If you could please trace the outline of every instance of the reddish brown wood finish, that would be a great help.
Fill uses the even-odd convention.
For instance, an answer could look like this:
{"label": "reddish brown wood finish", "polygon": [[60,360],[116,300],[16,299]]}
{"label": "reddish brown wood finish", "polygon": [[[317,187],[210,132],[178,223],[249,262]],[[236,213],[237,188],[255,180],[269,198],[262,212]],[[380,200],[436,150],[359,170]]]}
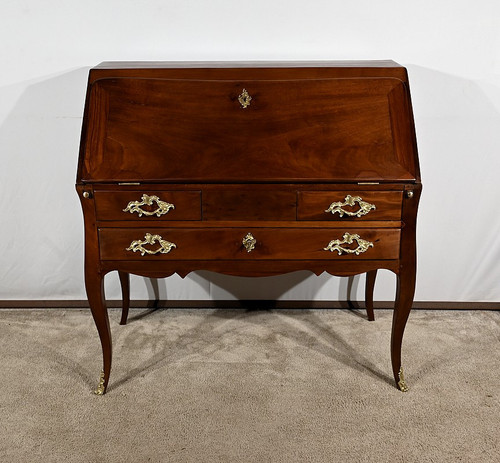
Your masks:
{"label": "reddish brown wood finish", "polygon": [[[392,61],[377,62],[291,63],[104,63],[90,71],[77,176],[77,190],[82,203],[85,223],[85,281],[89,302],[102,345],[104,377],[101,392],[106,392],[111,366],[111,336],[103,290],[103,278],[109,271],[119,271],[123,300],[122,324],[126,323],[130,300],[129,273],[156,278],[204,269],[239,276],[268,276],[301,270],[343,276],[366,273],[366,305],[369,320],[373,319],[373,291],[377,269],[389,269],[398,275],[391,344],[392,369],[398,385],[403,333],[413,300],[416,266],[415,225],[421,186],[407,71]],[[347,195],[358,196],[377,207],[361,217],[341,217],[324,212],[332,202],[342,202]],[[144,193],[175,205],[167,214],[151,217],[123,211],[130,201],[140,201]],[[127,249],[134,240],[142,240],[147,232],[177,244],[168,254],[142,255]],[[324,251],[331,240],[341,239],[346,231],[374,244],[358,255]],[[248,232],[256,238],[255,249],[248,253],[241,241]],[[245,109],[238,98],[245,88],[253,99]],[[142,209],[154,210],[154,205]]]}
{"label": "reddish brown wood finish", "polygon": [[[392,78],[362,79],[327,79],[228,81],[211,81],[163,79],[112,79],[100,79],[91,88],[91,112],[98,114],[90,127],[84,160],[84,181],[124,181],[137,180],[137,171],[146,179],[160,181],[167,178],[178,181],[220,182],[225,181],[341,181],[347,178],[358,181],[408,181],[416,178],[404,163],[404,146],[399,138],[393,137],[392,127],[397,123],[401,126],[407,97],[404,91],[397,90],[405,85],[400,80]],[[253,95],[251,104],[244,110],[238,101],[238,96],[245,87]],[[390,96],[394,91],[400,96]]]}
{"label": "reddish brown wood finish", "polygon": [[129,274],[125,272],[119,271],[119,278],[121,286],[122,294],[122,314],[120,322],[121,325],[125,325],[127,322],[128,314],[130,306],[130,278]]}
{"label": "reddish brown wood finish", "polygon": [[393,372],[396,383],[398,383],[399,373],[401,366],[401,350],[403,334],[412,306],[416,282],[416,224],[417,210],[422,188],[418,183],[414,185],[409,185],[406,191],[403,203],[402,218],[405,224],[402,230],[401,237],[401,244],[400,265],[397,277],[396,299],[393,319],[391,339],[391,355]]}
{"label": "reddish brown wood finish", "polygon": [[365,294],[365,302],[368,319],[370,321],[374,321],[375,317],[374,318],[373,303],[373,296],[375,283],[377,272],[377,270],[373,270],[366,273]]}
{"label": "reddish brown wood finish", "polygon": [[282,190],[260,190],[253,189],[245,190],[240,186],[237,190],[217,189],[205,190],[203,196],[203,219],[209,221],[215,220],[232,221],[292,221],[296,219],[296,193],[294,189]]}
{"label": "reddish brown wood finish", "polygon": [[[160,236],[164,239],[177,245],[167,254],[159,253],[147,256],[148,261],[189,260],[310,260],[390,260],[399,258],[400,229],[357,229],[353,228],[327,229],[230,228],[188,229],[175,228],[169,229],[150,227],[142,229],[115,229],[105,228],[99,230],[100,253],[102,260],[145,260],[140,252],[127,250],[133,241],[143,240],[147,233]],[[374,244],[359,255],[333,252],[323,249],[333,240],[341,240],[345,232],[358,235],[362,238]],[[255,249],[247,251],[242,242],[248,232],[256,239]],[[162,247],[158,243],[151,245],[144,245],[143,248],[155,252]],[[342,246],[347,249],[357,249],[357,242],[347,245]]]}

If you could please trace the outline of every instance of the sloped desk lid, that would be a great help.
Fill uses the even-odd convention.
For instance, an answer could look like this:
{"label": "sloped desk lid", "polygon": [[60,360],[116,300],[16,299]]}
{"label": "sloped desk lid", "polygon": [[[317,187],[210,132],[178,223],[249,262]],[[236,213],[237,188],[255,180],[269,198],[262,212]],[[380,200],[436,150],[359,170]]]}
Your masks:
{"label": "sloped desk lid", "polygon": [[89,82],[78,177],[82,182],[313,182],[411,182],[418,179],[418,163],[408,86],[397,77],[322,77],[304,78],[304,72],[294,79],[294,69],[290,69],[289,78],[276,78],[262,69],[258,75],[243,80],[240,73],[232,80],[230,69],[220,78],[203,79],[198,68],[191,79],[185,69],[182,78],[168,78],[168,71],[160,77],[135,71],[131,78],[122,72],[116,77],[103,77]]}

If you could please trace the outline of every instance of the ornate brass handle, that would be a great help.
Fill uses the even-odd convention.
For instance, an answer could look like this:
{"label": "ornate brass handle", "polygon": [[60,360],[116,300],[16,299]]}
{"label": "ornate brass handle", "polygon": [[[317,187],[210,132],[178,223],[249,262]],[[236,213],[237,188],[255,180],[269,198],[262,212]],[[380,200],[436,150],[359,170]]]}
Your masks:
{"label": "ornate brass handle", "polygon": [[[143,214],[149,216],[155,215],[158,217],[168,213],[170,209],[175,209],[175,206],[173,204],[160,200],[158,196],[154,195],[150,196],[146,194],[142,194],[141,201],[130,201],[125,209],[123,209],[123,212],[128,212],[132,213],[137,212],[140,218]],[[149,206],[153,205],[155,201],[158,207],[153,211],[142,210],[140,206],[146,205]]]}
{"label": "ornate brass handle", "polygon": [[[343,215],[360,217],[369,213],[372,209],[375,210],[376,206],[375,205],[362,200],[362,198],[358,196],[352,197],[351,195],[347,195],[344,200],[344,202],[333,202],[324,212],[328,213],[329,211],[333,215],[338,212],[341,218]],[[357,201],[360,209],[357,211],[352,212],[348,210],[343,209],[344,206],[354,206]]]}
{"label": "ornate brass handle", "polygon": [[243,109],[245,109],[250,105],[252,98],[246,89],[243,89],[241,94],[238,96],[238,100],[241,105]]}
{"label": "ornate brass handle", "polygon": [[242,239],[242,243],[245,248],[248,251],[246,252],[250,252],[255,249],[256,241],[256,240],[251,233],[247,233],[247,235]]}
{"label": "ornate brass handle", "polygon": [[[333,252],[337,251],[339,256],[343,253],[352,254],[358,255],[367,251],[369,248],[374,246],[373,243],[363,239],[357,234],[351,234],[347,232],[343,236],[343,240],[332,240],[324,250]],[[358,246],[354,249],[342,247],[342,245],[347,244],[352,244],[355,240]]]}
{"label": "ornate brass handle", "polygon": [[[143,240],[138,240],[132,241],[130,245],[126,250],[135,252],[139,251],[143,257],[146,253],[151,255],[159,253],[164,254],[169,253],[172,249],[178,247],[173,243],[165,240],[159,235],[153,235],[147,232]],[[142,246],[147,245],[152,245],[158,242],[161,246],[155,250],[151,250]]]}

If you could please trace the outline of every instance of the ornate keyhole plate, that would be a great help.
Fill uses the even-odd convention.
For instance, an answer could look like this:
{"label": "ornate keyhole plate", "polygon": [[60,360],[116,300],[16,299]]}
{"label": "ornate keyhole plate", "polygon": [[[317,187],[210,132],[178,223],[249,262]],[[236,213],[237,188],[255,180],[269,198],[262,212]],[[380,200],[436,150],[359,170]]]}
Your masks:
{"label": "ornate keyhole plate", "polygon": [[255,246],[257,242],[256,240],[251,233],[247,233],[247,235],[243,238],[242,243],[245,248],[248,251],[246,252],[250,252],[255,249]]}
{"label": "ornate keyhole plate", "polygon": [[252,99],[252,98],[249,94],[246,89],[243,89],[241,94],[238,96],[238,100],[241,105],[243,109],[245,109],[249,106]]}

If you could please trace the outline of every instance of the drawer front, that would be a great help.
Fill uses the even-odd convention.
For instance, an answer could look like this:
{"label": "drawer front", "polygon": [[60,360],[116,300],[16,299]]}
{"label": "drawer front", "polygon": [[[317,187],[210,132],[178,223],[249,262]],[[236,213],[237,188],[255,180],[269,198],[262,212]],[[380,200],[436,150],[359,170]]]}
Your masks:
{"label": "drawer front", "polygon": [[94,194],[97,220],[103,221],[108,220],[140,220],[144,221],[171,220],[201,220],[201,191],[96,191]]}
{"label": "drawer front", "polygon": [[227,260],[301,260],[364,259],[376,260],[387,259],[399,259],[400,229],[381,229],[321,228],[313,229],[251,228],[214,228],[202,229],[156,228],[152,227],[145,229],[120,229],[104,228],[99,230],[99,237],[101,256],[102,260],[210,260],[214,259]]}
{"label": "drawer front", "polygon": [[401,220],[401,215],[402,195],[402,191],[300,191],[298,197],[297,220],[341,220],[345,221],[366,220]]}
{"label": "drawer front", "polygon": [[296,220],[296,206],[297,200],[295,191],[273,190],[268,191],[242,190],[239,189],[235,191],[227,190],[209,190],[203,192],[203,220],[250,220],[254,221],[285,220],[292,221]]}

